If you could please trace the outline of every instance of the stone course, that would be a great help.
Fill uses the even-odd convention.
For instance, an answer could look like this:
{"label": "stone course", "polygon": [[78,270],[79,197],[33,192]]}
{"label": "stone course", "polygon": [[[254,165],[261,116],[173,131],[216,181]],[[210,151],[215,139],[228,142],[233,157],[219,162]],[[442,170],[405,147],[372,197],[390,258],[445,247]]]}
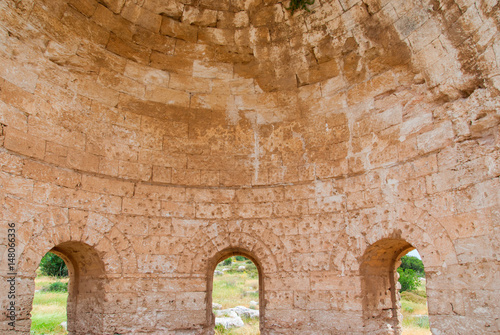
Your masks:
{"label": "stone course", "polygon": [[[500,32],[500,8],[495,1],[316,0],[310,11],[287,12],[287,3],[273,0],[0,0],[0,278],[7,280],[8,223],[16,224],[17,320],[13,330],[5,313],[0,314],[1,334],[29,334],[35,271],[43,255],[50,250],[65,258],[71,273],[67,328],[74,334],[213,334],[214,324],[211,296],[213,272],[218,261],[236,253],[251,258],[260,270],[259,306],[261,334],[401,334],[395,269],[402,254],[416,247],[426,268],[430,326],[434,334],[500,334],[500,248]],[[0,285],[0,307],[4,312],[9,304],[7,285]]]}

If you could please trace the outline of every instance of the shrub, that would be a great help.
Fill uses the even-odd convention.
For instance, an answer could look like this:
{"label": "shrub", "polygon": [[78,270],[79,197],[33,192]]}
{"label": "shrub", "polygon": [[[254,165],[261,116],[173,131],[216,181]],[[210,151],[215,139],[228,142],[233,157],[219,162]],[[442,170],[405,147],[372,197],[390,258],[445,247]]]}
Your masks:
{"label": "shrub", "polygon": [[56,255],[52,253],[47,253],[42,259],[40,263],[40,270],[42,274],[47,276],[62,277],[68,277],[68,270],[65,263],[61,258]]}
{"label": "shrub", "polygon": [[68,290],[68,283],[58,282],[53,282],[55,283],[51,283],[45,290],[45,291],[50,292],[67,292]]}
{"label": "shrub", "polygon": [[401,285],[401,287],[400,292],[409,291],[415,290],[418,286],[420,282],[420,280],[416,272],[412,269],[404,269],[400,266],[397,270],[397,271],[399,275],[399,281]]}
{"label": "shrub", "polygon": [[243,261],[247,260],[247,258],[243,256],[235,256],[236,261]]}
{"label": "shrub", "polygon": [[223,265],[231,265],[232,263],[232,258],[228,258],[223,261]]}

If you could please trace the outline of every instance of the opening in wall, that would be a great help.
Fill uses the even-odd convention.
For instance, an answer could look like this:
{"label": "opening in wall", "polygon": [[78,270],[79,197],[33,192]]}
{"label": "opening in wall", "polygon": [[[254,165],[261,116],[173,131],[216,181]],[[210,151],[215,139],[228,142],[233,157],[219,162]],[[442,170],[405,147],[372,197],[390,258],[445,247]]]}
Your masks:
{"label": "opening in wall", "polygon": [[401,323],[403,335],[431,335],[430,331],[427,302],[425,270],[419,252],[415,249],[407,253],[406,252],[401,256],[396,264],[401,263],[397,269],[398,283],[397,288],[399,288],[399,312],[401,313],[402,321]]}
{"label": "opening in wall", "polygon": [[419,254],[415,252],[415,248],[406,241],[397,239],[384,239],[370,246],[365,253],[361,266],[362,282],[364,298],[363,304],[364,328],[371,333],[384,334],[425,335],[430,334],[428,317],[425,272],[424,267]]}
{"label": "opening in wall", "polygon": [[54,253],[48,252],[42,259],[37,270],[37,276],[35,280],[35,291],[31,316],[31,327],[30,334],[67,334],[67,306],[69,278],[68,268],[64,260]]}
{"label": "opening in wall", "polygon": [[[52,276],[37,277],[35,284],[35,293],[32,311],[32,320],[31,333],[38,334],[103,334],[103,321],[104,311],[103,307],[104,297],[103,293],[104,273],[104,265],[94,248],[82,242],[65,242],[50,250],[40,263],[37,273],[41,273],[45,267],[52,268],[50,274],[58,274],[62,276],[66,274],[66,278],[57,279]],[[66,317],[67,332],[61,324]],[[53,331],[43,330],[47,327],[53,327]],[[66,265],[67,273],[60,261]]]}
{"label": "opening in wall", "polygon": [[260,274],[258,266],[250,259],[242,255],[234,254],[229,257],[226,257],[217,263],[213,271],[212,300],[212,310],[215,323],[215,334],[253,335],[260,334],[260,283]]}

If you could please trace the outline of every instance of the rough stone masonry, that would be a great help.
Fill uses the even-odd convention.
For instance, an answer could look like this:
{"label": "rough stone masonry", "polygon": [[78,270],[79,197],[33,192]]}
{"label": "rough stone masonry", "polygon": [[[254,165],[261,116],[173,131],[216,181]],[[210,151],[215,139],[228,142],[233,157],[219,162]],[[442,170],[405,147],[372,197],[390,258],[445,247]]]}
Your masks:
{"label": "rough stone masonry", "polygon": [[[402,254],[416,247],[425,264],[430,323],[433,334],[500,334],[500,4],[493,0],[319,0],[307,11],[288,12],[288,1],[270,0],[0,0],[0,330],[1,334],[29,334],[35,272],[43,255],[51,251],[63,257],[71,270],[67,325],[71,334],[213,334],[214,317],[211,310],[212,275],[217,262],[235,253],[254,259],[260,274],[260,322],[262,334],[401,334],[401,326],[395,269]],[[10,277],[15,276],[15,299],[11,295]],[[14,304],[14,328],[9,308]]]}

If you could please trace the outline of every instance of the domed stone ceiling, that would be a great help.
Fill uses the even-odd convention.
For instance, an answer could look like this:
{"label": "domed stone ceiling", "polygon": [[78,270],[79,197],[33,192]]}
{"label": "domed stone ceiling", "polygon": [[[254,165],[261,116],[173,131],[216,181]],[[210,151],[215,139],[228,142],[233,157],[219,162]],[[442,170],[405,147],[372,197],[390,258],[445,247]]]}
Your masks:
{"label": "domed stone ceiling", "polygon": [[498,231],[500,155],[499,111],[500,9],[496,1],[440,0],[318,0],[306,10],[288,11],[289,1],[261,0],[0,0],[0,184],[1,224],[16,223],[19,230],[20,326],[12,333],[28,333],[35,272],[42,255],[50,249],[69,259],[77,274],[72,280],[85,288],[70,298],[70,331],[85,334],[124,333],[209,334],[214,331],[210,304],[212,266],[224,256],[240,253],[255,260],[261,274],[261,330],[263,334],[399,334],[401,330],[394,266],[403,252],[417,247],[426,267],[431,326],[435,334],[489,333],[498,330]]}

